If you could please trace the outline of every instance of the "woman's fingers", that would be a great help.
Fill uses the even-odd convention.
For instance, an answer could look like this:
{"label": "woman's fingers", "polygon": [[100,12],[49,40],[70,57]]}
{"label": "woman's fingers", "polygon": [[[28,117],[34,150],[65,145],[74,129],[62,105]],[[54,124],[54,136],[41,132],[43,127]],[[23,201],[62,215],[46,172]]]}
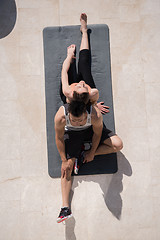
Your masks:
{"label": "woman's fingers", "polygon": [[103,102],[98,102],[102,105],[105,103]]}
{"label": "woman's fingers", "polygon": [[107,111],[108,113],[109,109],[104,107],[102,110],[105,111]]}
{"label": "woman's fingers", "polygon": [[109,106],[105,106],[104,104],[103,108],[109,109]]}
{"label": "woman's fingers", "polygon": [[101,110],[101,112],[103,115],[109,112],[108,108],[103,107]]}
{"label": "woman's fingers", "polygon": [[110,111],[106,109],[101,110],[105,113],[108,113]]}

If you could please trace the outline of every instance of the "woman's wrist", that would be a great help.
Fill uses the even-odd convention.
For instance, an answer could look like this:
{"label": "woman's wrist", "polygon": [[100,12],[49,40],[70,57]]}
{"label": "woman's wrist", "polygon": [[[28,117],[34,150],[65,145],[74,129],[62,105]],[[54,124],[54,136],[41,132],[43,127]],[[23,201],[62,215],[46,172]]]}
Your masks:
{"label": "woman's wrist", "polygon": [[72,57],[67,55],[66,59],[64,61],[62,66],[62,70],[64,70],[68,72],[72,59]]}
{"label": "woman's wrist", "polygon": [[75,57],[71,54],[67,54],[67,59],[71,61],[72,61],[72,58]]}

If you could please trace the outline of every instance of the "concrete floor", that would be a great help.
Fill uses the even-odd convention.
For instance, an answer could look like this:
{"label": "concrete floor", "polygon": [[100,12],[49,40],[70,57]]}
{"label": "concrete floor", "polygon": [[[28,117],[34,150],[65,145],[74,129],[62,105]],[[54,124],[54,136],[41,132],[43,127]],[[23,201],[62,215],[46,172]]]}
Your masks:
{"label": "concrete floor", "polygon": [[[160,111],[160,77],[159,68],[160,56],[159,52],[160,46],[160,0],[101,0],[97,1],[89,0],[38,0],[16,0],[18,14],[15,28],[8,36],[0,40],[0,80],[1,84],[0,95],[1,114],[0,119],[0,138],[1,142],[0,161],[0,240],[83,240],[95,240],[99,239],[116,240],[160,240],[160,163],[159,151],[160,143],[159,139],[160,133],[159,121]],[[102,175],[78,177],[74,178],[72,189],[74,193],[72,201],[72,210],[74,217],[65,224],[57,224],[56,219],[61,206],[61,198],[60,179],[53,179],[48,176],[45,110],[45,90],[42,31],[44,27],[50,26],[79,24],[79,17],[81,12],[86,12],[88,16],[88,24],[106,23],[110,28],[111,62],[116,130],[119,136],[123,139],[124,145],[122,152],[118,154],[119,171],[113,175]]]}

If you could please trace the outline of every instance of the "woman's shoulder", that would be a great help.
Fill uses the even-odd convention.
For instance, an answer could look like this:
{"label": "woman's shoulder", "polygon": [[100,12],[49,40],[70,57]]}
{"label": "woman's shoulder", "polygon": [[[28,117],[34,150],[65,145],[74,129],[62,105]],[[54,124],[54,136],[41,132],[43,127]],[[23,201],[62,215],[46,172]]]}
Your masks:
{"label": "woman's shoulder", "polygon": [[91,88],[90,94],[91,96],[95,96],[95,95],[99,94],[99,92],[97,88]]}
{"label": "woman's shoulder", "polygon": [[94,88],[92,88],[90,94],[90,100],[92,103],[96,103],[98,101],[99,97],[99,93],[98,89]]}
{"label": "woman's shoulder", "polygon": [[58,110],[56,114],[54,119],[55,123],[60,124],[65,124],[65,119],[64,106],[61,106]]}

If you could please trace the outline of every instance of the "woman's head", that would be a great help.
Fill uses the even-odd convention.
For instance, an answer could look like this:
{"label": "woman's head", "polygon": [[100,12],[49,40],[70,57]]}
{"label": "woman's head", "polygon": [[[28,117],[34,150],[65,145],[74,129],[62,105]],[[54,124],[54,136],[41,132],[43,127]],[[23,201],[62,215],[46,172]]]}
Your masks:
{"label": "woman's head", "polygon": [[71,101],[69,104],[68,108],[68,112],[73,115],[73,116],[78,118],[84,114],[85,112],[86,114],[86,104],[84,102],[80,101]]}
{"label": "woman's head", "polygon": [[85,93],[89,92],[87,85],[82,79],[79,83],[75,84],[74,90],[78,93],[80,94],[83,93],[87,92]]}
{"label": "woman's head", "polygon": [[73,99],[74,101],[85,102],[83,103],[87,104],[89,100],[89,93],[87,92],[81,93],[81,94],[76,92],[75,90],[73,93]]}

